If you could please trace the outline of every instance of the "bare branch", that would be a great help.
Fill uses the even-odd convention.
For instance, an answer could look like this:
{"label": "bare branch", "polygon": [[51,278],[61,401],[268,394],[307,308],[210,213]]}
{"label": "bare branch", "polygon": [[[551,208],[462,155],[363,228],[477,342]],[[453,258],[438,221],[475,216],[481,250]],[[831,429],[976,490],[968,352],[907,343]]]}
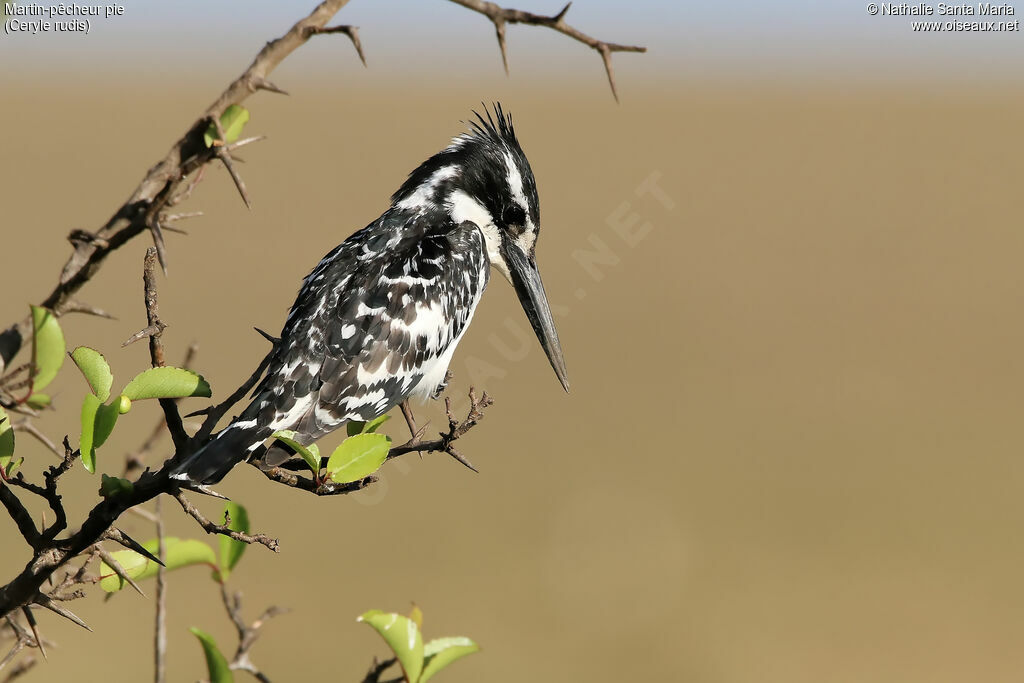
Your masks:
{"label": "bare branch", "polygon": [[0,501],[5,507],[9,515],[15,523],[22,536],[31,547],[36,548],[40,541],[40,534],[31,515],[18,498],[5,482],[0,481]]}
{"label": "bare branch", "polygon": [[566,4],[561,11],[554,15],[548,16],[510,8],[504,8],[494,3],[483,0],[450,0],[455,3],[487,17],[494,25],[506,73],[509,72],[505,32],[505,25],[518,23],[551,28],[593,49],[601,55],[614,99],[619,100],[612,66],[611,55],[616,52],[628,52],[643,53],[647,51],[647,47],[611,43],[593,38],[565,22],[565,16],[572,3]]}
{"label": "bare branch", "polygon": [[[167,326],[160,318],[155,275],[154,271],[157,258],[157,249],[151,247],[146,250],[143,273],[144,297],[148,326],[134,335],[122,345],[125,346],[143,337],[148,336],[152,367],[156,368],[165,366],[164,351],[161,336]],[[159,403],[164,413],[166,425],[170,434],[176,450],[180,451],[185,448],[189,440],[188,434],[185,432],[175,399],[160,398]]]}
{"label": "bare branch", "polygon": [[229,669],[246,671],[263,683],[270,683],[270,679],[252,662],[250,655],[251,650],[257,639],[264,624],[274,617],[287,613],[289,609],[272,606],[268,608],[251,624],[246,624],[242,614],[241,593],[237,592],[232,595],[228,594],[227,585],[221,582],[221,595],[223,603],[230,619],[234,625],[238,634],[239,642],[234,656],[229,664]]}
{"label": "bare branch", "polygon": [[252,535],[232,529],[226,524],[217,524],[208,519],[186,498],[182,492],[178,491],[171,495],[180,503],[184,512],[195,519],[207,533],[218,534],[249,544],[258,543],[275,552],[279,551],[279,543],[277,539],[273,539],[263,534]]}

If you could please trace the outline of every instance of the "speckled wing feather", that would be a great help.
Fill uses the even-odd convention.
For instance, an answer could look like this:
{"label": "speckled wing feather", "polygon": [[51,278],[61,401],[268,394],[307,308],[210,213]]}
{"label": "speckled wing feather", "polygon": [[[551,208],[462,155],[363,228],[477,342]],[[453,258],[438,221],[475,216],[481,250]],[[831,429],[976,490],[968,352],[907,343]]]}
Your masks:
{"label": "speckled wing feather", "polygon": [[455,224],[444,211],[405,211],[394,208],[330,252],[306,278],[285,324],[274,358],[249,407],[223,432],[182,466],[176,476],[196,482],[214,483],[277,430],[294,430],[298,441],[308,444],[352,420],[366,421],[385,413],[410,396],[431,396],[442,382],[454,349],[469,323],[488,281],[489,263],[481,231],[472,223]]}

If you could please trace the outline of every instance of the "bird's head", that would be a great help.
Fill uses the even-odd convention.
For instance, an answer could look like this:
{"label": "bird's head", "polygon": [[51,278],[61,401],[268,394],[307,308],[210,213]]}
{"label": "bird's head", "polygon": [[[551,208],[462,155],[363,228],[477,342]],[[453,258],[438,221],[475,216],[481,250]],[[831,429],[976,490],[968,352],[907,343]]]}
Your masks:
{"label": "bird's head", "polygon": [[491,266],[499,271],[512,284],[532,326],[562,386],[568,391],[568,381],[562,351],[535,258],[540,226],[540,206],[535,179],[528,161],[516,137],[511,118],[497,103],[492,112],[485,108],[484,115],[474,112],[477,119],[469,123],[470,131],[454,138],[449,146],[420,165],[392,197],[393,206],[403,210],[444,210],[458,224],[468,221],[478,226],[484,238]]}

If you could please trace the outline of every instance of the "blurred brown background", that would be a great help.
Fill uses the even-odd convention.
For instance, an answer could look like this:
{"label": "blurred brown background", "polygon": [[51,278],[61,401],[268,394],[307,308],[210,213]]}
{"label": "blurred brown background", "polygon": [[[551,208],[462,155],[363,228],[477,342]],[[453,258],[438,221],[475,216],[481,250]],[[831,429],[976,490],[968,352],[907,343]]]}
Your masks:
{"label": "blurred brown background", "polygon": [[[281,538],[281,554],[251,547],[230,582],[244,593],[250,619],[271,602],[294,610],[267,626],[253,657],[275,681],[358,680],[384,642],[354,618],[369,607],[406,612],[412,600],[423,608],[427,636],[470,634],[484,649],[441,675],[445,681],[1011,681],[1024,671],[1024,594],[1018,577],[1024,560],[1020,400],[1024,381],[1020,205],[1022,95],[997,84],[687,77],[630,66],[620,77],[622,105],[614,105],[588,54],[585,72],[503,78],[498,67],[462,82],[365,72],[342,60],[336,72],[308,73],[300,55],[273,79],[293,96],[256,95],[248,131],[270,137],[240,154],[254,209],[246,211],[222,168],[212,168],[184,209],[206,212],[169,236],[170,276],[159,284],[169,357],[180,358],[193,339],[201,345],[196,365],[221,397],[245,378],[267,349],[251,326],[278,331],[301,279],[327,250],[378,215],[405,174],[454,135],[477,102],[500,99],[511,112],[538,179],[543,207],[539,258],[567,354],[573,393],[563,395],[506,283],[496,278],[453,364],[455,393],[477,380],[498,402],[464,445],[480,476],[437,454],[388,464],[381,485],[359,496],[321,500],[270,484],[248,468],[233,473],[220,489],[248,506],[255,529]],[[3,90],[2,321],[13,321],[50,289],[69,251],[65,233],[101,223],[247,58],[203,70],[100,74],[69,70],[31,78],[8,74]],[[126,591],[105,604],[97,590],[72,607],[96,630],[91,635],[42,615],[42,629],[60,644],[33,680],[68,680],[85,670],[109,682],[149,679],[152,601]],[[114,255],[81,297],[116,314],[118,321],[66,317],[68,343],[104,349],[121,384],[148,362],[144,343],[120,350],[120,342],[145,324],[140,282],[143,238]],[[186,628],[200,625],[231,651],[235,637],[206,570],[188,569],[170,575],[170,680],[194,680],[204,674],[200,650]],[[156,406],[138,406],[101,451],[100,469],[115,473],[157,418]],[[69,363],[53,387],[60,413],[42,423],[48,434],[77,436],[77,403],[85,386]],[[0,524],[0,576],[11,577],[28,558],[12,524]],[[77,519],[94,500],[98,479],[76,470],[66,484]],[[173,534],[203,535],[170,501],[164,504]],[[29,472],[53,458],[22,435]],[[148,539],[149,524],[127,516],[125,530]],[[418,411],[443,425],[437,404]],[[633,220],[628,243],[614,227]],[[387,431],[404,439],[400,418]],[[637,189],[656,182],[664,196]]]}

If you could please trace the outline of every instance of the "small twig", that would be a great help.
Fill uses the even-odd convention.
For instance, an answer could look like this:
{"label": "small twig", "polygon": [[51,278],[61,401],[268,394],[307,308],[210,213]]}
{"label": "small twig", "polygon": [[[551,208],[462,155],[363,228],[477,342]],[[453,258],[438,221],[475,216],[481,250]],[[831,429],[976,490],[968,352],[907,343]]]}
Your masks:
{"label": "small twig", "polygon": [[[38,663],[38,660],[33,657],[25,657],[16,664],[10,671],[4,680],[4,683],[11,683],[27,673]],[[0,668],[2,668],[2,664],[0,664]]]}
{"label": "small twig", "polygon": [[[165,367],[164,351],[161,338],[166,326],[160,318],[156,282],[154,270],[157,259],[157,250],[151,247],[146,250],[143,270],[144,298],[147,315],[147,327],[134,335],[122,345],[125,346],[144,337],[148,337],[152,367]],[[184,429],[176,400],[161,398],[159,403],[164,413],[166,424],[177,452],[182,452],[187,446],[189,438]]]}
{"label": "small twig", "polygon": [[63,458],[63,453],[52,440],[51,440],[37,428],[29,416],[11,425],[12,429],[16,431],[21,431],[31,435],[55,455],[60,458]]}
{"label": "small twig", "polygon": [[212,534],[219,534],[249,544],[258,543],[275,552],[279,550],[279,541],[263,534],[249,534],[231,529],[226,525],[217,524],[206,518],[185,496],[180,490],[172,494],[181,506],[184,512],[195,519],[206,532]]}
{"label": "small twig", "polygon": [[380,662],[375,657],[368,672],[361,683],[386,683],[380,678],[386,671],[397,663],[397,658],[390,658]]}
{"label": "small twig", "polygon": [[241,593],[229,594],[225,583],[221,583],[221,594],[222,600],[229,617],[237,631],[239,642],[234,656],[229,664],[229,669],[246,671],[263,683],[270,683],[270,679],[252,662],[250,655],[251,650],[259,636],[261,629],[266,622],[275,617],[288,612],[288,609],[272,606],[268,608],[251,624],[246,624],[242,614]]}
{"label": "small twig", "polygon": [[[155,683],[164,683],[166,679],[166,661],[167,641],[166,618],[166,566],[158,566],[156,581],[156,596],[154,646],[154,677]],[[162,518],[162,498],[158,496],[154,502],[155,508],[157,540],[158,544],[157,554],[162,561],[165,556],[164,524]]]}

